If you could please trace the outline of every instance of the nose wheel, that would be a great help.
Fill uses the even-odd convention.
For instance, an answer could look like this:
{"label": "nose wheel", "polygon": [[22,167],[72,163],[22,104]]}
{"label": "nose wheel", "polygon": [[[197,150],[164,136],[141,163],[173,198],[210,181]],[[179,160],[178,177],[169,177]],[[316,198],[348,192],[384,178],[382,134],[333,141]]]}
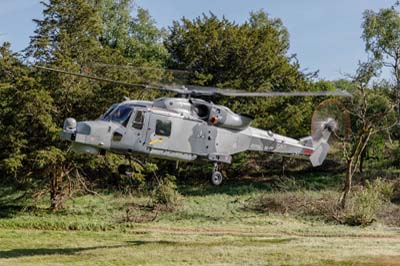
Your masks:
{"label": "nose wheel", "polygon": [[128,176],[132,176],[133,172],[133,168],[129,165],[120,165],[118,168],[118,170],[119,174]]}
{"label": "nose wheel", "polygon": [[214,167],[213,172],[211,177],[211,181],[214,186],[218,186],[222,183],[223,179],[223,175],[218,170],[218,164],[216,163],[214,163]]}

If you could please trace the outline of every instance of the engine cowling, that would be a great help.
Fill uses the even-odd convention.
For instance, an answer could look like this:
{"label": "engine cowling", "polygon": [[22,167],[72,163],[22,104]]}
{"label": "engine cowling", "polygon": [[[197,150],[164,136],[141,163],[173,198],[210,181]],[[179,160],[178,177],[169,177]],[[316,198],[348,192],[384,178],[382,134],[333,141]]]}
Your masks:
{"label": "engine cowling", "polygon": [[209,123],[219,127],[233,129],[237,130],[241,130],[247,128],[250,124],[253,119],[252,117],[244,115],[234,113],[229,109],[225,107],[221,106],[213,106],[211,109],[209,117]]}

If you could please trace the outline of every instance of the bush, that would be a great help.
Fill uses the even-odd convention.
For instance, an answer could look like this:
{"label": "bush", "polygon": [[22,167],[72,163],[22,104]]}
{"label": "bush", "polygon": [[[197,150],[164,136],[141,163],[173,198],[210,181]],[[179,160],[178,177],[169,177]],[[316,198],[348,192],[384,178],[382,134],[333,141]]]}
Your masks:
{"label": "bush", "polygon": [[386,203],[389,203],[393,195],[394,189],[394,182],[386,181],[380,178],[378,178],[372,182],[367,181],[366,186],[361,188],[357,190],[352,194],[346,207],[342,215],[341,219],[345,224],[352,225],[359,225],[363,226],[368,225],[375,221],[378,213]]}
{"label": "bush", "polygon": [[304,189],[305,185],[304,182],[296,180],[296,179],[284,176],[279,178],[278,179],[274,184],[278,191],[295,191],[299,190]]}
{"label": "bush", "polygon": [[149,177],[154,176],[158,168],[156,164],[147,162],[143,163],[138,160],[134,160],[129,164],[133,169],[132,175],[124,175],[118,174],[117,184],[118,190],[126,194],[142,192],[146,192],[147,187],[146,186],[146,178]]}
{"label": "bush", "polygon": [[307,192],[279,192],[272,194],[267,194],[255,199],[251,200],[247,206],[250,209],[268,213],[291,214],[305,216],[319,216],[331,220],[333,215],[335,212],[337,204],[337,199],[340,193],[327,191],[322,193],[306,191]]}
{"label": "bush", "polygon": [[155,203],[162,204],[172,207],[176,205],[178,202],[179,198],[179,194],[176,189],[177,189],[176,182],[176,177],[172,175],[166,174],[165,176],[158,179],[158,183],[153,191],[153,198],[155,202]]}
{"label": "bush", "polygon": [[328,221],[334,221],[341,224],[345,224],[355,226],[365,226],[371,224],[379,217],[386,223],[391,225],[396,224],[395,218],[400,216],[397,212],[399,208],[390,202],[394,194],[395,183],[378,178],[372,182],[366,182],[365,186],[354,187],[352,194],[349,197],[347,205],[345,209],[340,209],[338,202],[340,192],[279,192],[272,194],[267,194],[255,199],[250,200],[246,207],[255,210],[268,213],[291,214],[307,217],[311,216],[320,217]]}

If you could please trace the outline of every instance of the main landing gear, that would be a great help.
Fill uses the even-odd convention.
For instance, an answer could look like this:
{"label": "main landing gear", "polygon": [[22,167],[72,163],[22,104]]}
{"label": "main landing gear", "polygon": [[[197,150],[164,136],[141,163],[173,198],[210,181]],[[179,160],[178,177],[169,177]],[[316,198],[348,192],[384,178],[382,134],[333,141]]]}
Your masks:
{"label": "main landing gear", "polygon": [[216,162],[214,162],[214,166],[213,171],[211,178],[211,181],[213,185],[218,186],[222,183],[223,179],[223,175],[217,170],[219,170],[218,163]]}

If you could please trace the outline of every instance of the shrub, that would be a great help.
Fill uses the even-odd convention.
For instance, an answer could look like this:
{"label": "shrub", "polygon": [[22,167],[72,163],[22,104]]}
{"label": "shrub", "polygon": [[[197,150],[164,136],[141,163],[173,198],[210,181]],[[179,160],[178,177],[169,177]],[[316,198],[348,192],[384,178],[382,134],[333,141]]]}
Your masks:
{"label": "shrub", "polygon": [[158,168],[156,164],[147,162],[143,163],[138,160],[134,160],[129,164],[133,169],[132,175],[124,175],[118,174],[118,189],[124,193],[128,194],[136,192],[145,192],[147,188],[146,185],[146,177],[150,176],[154,176]]}
{"label": "shrub", "polygon": [[343,223],[350,225],[359,225],[363,226],[368,225],[375,221],[378,213],[386,203],[389,203],[393,195],[394,191],[394,183],[390,181],[386,181],[381,178],[378,178],[372,182],[367,181],[366,186],[361,188],[353,193],[346,207],[343,211],[342,218]]}
{"label": "shrub", "polygon": [[385,222],[389,224],[396,224],[395,218],[400,216],[396,212],[400,208],[389,202],[394,194],[394,182],[378,178],[372,182],[366,182],[365,186],[355,187],[349,198],[347,205],[345,209],[340,209],[338,204],[339,192],[279,192],[272,194],[267,194],[257,198],[250,200],[246,207],[255,210],[268,213],[291,214],[307,217],[311,216],[318,217],[322,217],[326,220],[354,226],[365,226],[371,224],[379,217]]}
{"label": "shrub", "polygon": [[321,193],[307,191],[305,192],[279,192],[272,194],[267,194],[255,199],[251,200],[247,206],[248,208],[263,212],[285,214],[291,214],[307,216],[319,216],[331,220],[336,209],[339,193],[328,191]]}
{"label": "shrub", "polygon": [[158,178],[158,184],[156,184],[156,186],[153,191],[153,198],[155,202],[155,203],[162,204],[169,206],[173,206],[176,205],[179,199],[179,194],[176,189],[177,189],[176,182],[176,177],[172,175],[166,174],[166,175],[160,178]]}
{"label": "shrub", "polygon": [[303,189],[305,185],[304,182],[299,181],[293,178],[288,178],[290,177],[282,176],[284,177],[280,177],[274,184],[278,191],[295,191]]}

